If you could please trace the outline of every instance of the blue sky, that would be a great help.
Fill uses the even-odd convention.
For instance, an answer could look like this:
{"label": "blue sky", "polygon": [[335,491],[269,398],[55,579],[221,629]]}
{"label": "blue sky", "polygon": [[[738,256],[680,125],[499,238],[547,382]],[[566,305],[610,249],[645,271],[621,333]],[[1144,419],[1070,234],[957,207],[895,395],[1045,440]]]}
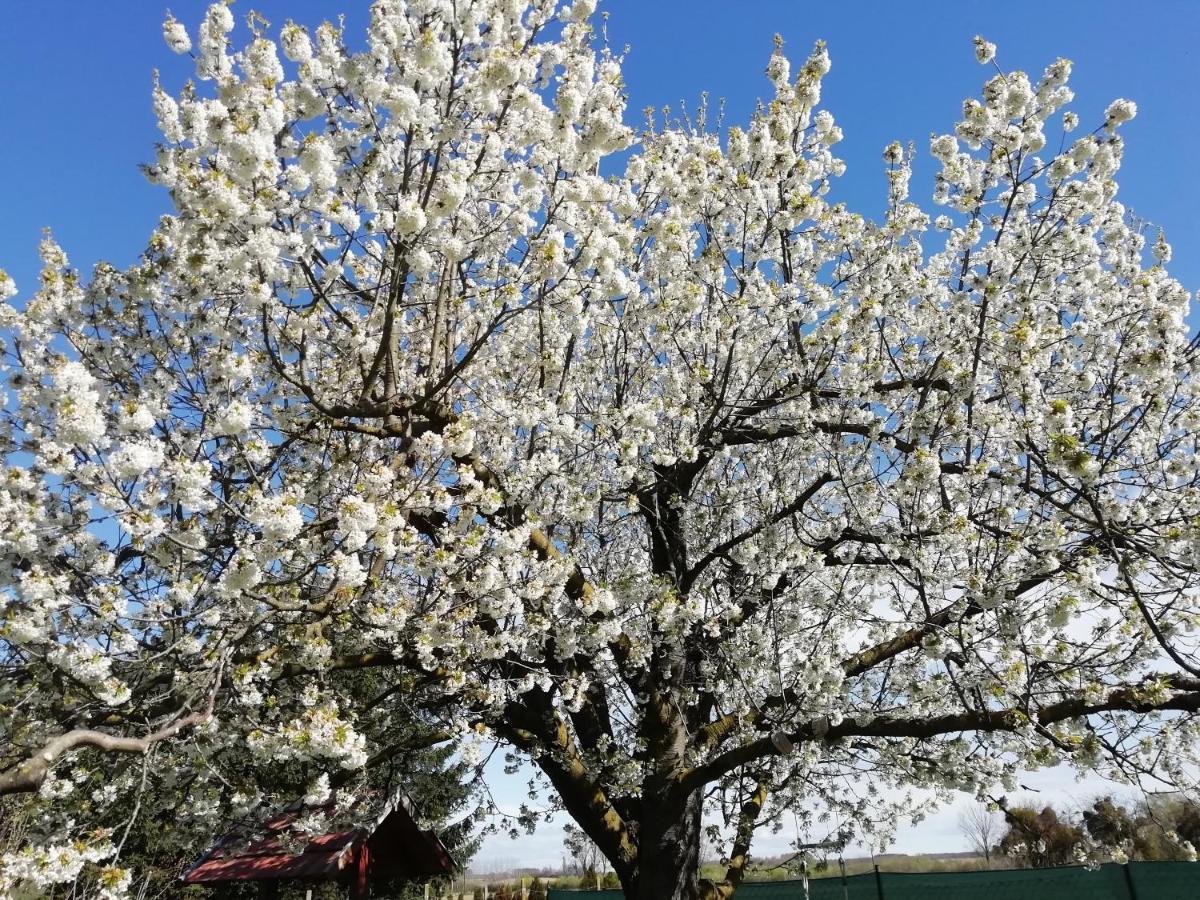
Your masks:
{"label": "blue sky", "polygon": [[[882,210],[887,192],[879,153],[891,140],[915,141],[923,156],[913,181],[913,197],[923,203],[932,189],[932,166],[924,153],[930,133],[950,131],[965,97],[975,95],[989,72],[975,64],[970,40],[977,32],[999,45],[999,64],[1036,74],[1060,55],[1074,61],[1075,108],[1089,129],[1102,121],[1104,107],[1117,96],[1136,100],[1140,114],[1123,129],[1128,147],[1120,179],[1122,200],[1143,218],[1164,228],[1176,252],[1171,271],[1193,292],[1200,287],[1200,54],[1200,1],[1163,0],[1141,5],[1113,0],[879,3],[862,0],[602,0],[612,46],[631,46],[625,69],[630,96],[630,124],[640,125],[642,108],[695,102],[701,91],[726,100],[726,123],[741,123],[769,88],[763,73],[777,31],[797,64],[818,37],[827,40],[834,66],[825,83],[824,103],[846,132],[839,150],[849,167],[835,194],[869,216]],[[150,160],[157,135],[150,103],[151,72],[160,68],[165,85],[174,91],[190,74],[189,60],[171,55],[161,40],[160,23],[168,4],[152,0],[59,0],[53,3],[10,0],[0,30],[0,261],[24,292],[34,287],[40,229],[50,225],[76,265],[86,269],[101,258],[120,266],[135,260],[158,216],[168,209],[167,194],[144,181],[137,164]],[[233,9],[239,18],[254,7],[277,27],[289,18],[312,25],[343,10],[352,43],[362,35],[368,0],[239,0]],[[560,858],[561,834],[554,828],[515,845],[504,838],[487,842],[478,862],[554,863]],[[916,851],[962,847],[951,811],[903,833],[897,850]],[[1033,780],[1048,798],[1088,798],[1100,788],[1095,782],[1077,786],[1067,773],[1043,773]],[[204,14],[204,0],[173,0],[168,7],[192,29]],[[519,804],[520,778],[497,785],[499,798],[513,809]],[[765,842],[763,849],[781,847],[787,835]]]}

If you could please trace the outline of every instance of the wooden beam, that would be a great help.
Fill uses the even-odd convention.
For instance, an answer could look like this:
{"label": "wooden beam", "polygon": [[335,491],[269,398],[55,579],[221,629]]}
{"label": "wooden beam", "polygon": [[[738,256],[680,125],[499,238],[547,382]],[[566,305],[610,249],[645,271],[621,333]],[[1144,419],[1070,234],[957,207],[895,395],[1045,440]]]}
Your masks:
{"label": "wooden beam", "polygon": [[351,900],[368,900],[370,893],[369,872],[370,854],[368,841],[364,839],[359,848],[357,854],[356,868],[351,895]]}

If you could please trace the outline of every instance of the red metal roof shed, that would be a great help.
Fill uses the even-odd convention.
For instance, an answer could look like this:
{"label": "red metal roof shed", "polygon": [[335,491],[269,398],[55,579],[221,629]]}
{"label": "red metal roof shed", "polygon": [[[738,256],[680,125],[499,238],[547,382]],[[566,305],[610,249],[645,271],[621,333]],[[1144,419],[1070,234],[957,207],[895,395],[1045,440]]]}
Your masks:
{"label": "red metal roof shed", "polygon": [[418,827],[410,800],[399,792],[380,803],[378,796],[360,801],[359,805],[370,806],[373,799],[378,808],[354,817],[364,824],[315,836],[301,836],[295,824],[304,810],[299,803],[268,820],[252,831],[236,830],[221,837],[206,854],[182,876],[185,883],[212,885],[257,881],[268,891],[281,880],[333,881],[348,885],[355,900],[369,897],[372,882],[395,877],[419,881],[453,873],[457,865],[435,833]]}

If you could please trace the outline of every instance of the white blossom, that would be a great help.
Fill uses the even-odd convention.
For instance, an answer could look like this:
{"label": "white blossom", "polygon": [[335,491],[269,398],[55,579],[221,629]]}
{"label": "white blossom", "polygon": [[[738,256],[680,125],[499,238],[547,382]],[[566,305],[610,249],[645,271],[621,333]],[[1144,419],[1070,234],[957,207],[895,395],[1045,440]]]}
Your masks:
{"label": "white blossom", "polygon": [[281,33],[281,41],[287,58],[295,62],[302,63],[308,62],[312,57],[313,53],[310,39],[303,28],[290,21],[284,27]]}
{"label": "white blossom", "polygon": [[192,45],[186,29],[181,23],[172,16],[168,15],[163,24],[163,35],[167,45],[173,52],[180,54],[188,53],[191,49]]}
{"label": "white blossom", "polygon": [[53,377],[57,397],[58,421],[58,433],[61,440],[69,444],[85,445],[98,442],[104,437],[106,426],[99,394],[95,388],[96,380],[83,364],[71,360],[59,367]]}
{"label": "white blossom", "polygon": [[1132,100],[1124,99],[1119,99],[1112,102],[1105,111],[1106,124],[1113,126],[1119,125],[1134,118],[1137,112],[1137,106]]}
{"label": "white blossom", "polygon": [[254,409],[242,400],[233,400],[215,412],[212,435],[217,436],[239,436],[245,434],[252,426],[254,422]]}
{"label": "white blossom", "polygon": [[981,35],[976,35],[973,40],[976,59],[981,64],[987,64],[994,60],[996,52],[996,44],[986,41]]}
{"label": "white blossom", "polygon": [[156,441],[126,441],[113,453],[112,460],[113,469],[118,478],[125,479],[135,478],[162,464],[164,456],[162,445]]}

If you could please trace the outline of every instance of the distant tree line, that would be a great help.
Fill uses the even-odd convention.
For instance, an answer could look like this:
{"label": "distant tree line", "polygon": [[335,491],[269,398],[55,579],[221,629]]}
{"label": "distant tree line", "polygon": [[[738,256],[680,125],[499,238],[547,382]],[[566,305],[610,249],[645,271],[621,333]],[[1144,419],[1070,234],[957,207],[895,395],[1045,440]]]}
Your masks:
{"label": "distant tree line", "polygon": [[1126,805],[1111,796],[1100,797],[1075,814],[1050,806],[996,804],[995,809],[981,806],[968,809],[960,816],[960,829],[988,867],[998,864],[1037,868],[1077,864],[1081,862],[1186,860],[1196,858],[1196,849],[1200,844],[1200,800],[1173,794]]}

